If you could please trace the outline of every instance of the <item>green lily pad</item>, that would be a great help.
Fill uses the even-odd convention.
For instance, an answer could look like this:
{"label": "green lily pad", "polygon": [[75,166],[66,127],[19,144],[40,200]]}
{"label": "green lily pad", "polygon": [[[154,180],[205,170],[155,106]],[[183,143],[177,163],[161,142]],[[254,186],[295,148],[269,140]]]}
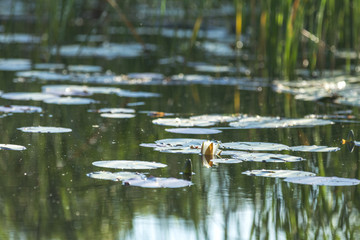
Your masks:
{"label": "green lily pad", "polygon": [[72,132],[72,129],[68,128],[58,127],[52,127],[38,126],[35,126],[31,127],[22,127],[17,129],[23,131],[21,132],[34,133],[65,133]]}
{"label": "green lily pad", "polygon": [[228,143],[223,143],[221,144],[221,148],[228,149],[240,150],[249,151],[277,151],[288,150],[289,148],[288,146],[281,144],[276,143],[260,142],[232,142]]}
{"label": "green lily pad", "polygon": [[202,139],[184,138],[171,138],[169,139],[163,139],[155,141],[155,142],[158,146],[171,147],[171,148],[178,147],[178,148],[194,146],[192,147],[201,147],[201,144],[207,140]]}
{"label": "green lily pad", "polygon": [[68,68],[69,71],[74,72],[84,72],[89,73],[100,72],[102,71],[102,67],[101,66],[89,65],[69,65]]}
{"label": "green lily pad", "polygon": [[91,163],[95,166],[108,168],[121,169],[153,169],[166,167],[168,165],[160,163],[143,161],[131,160],[108,160],[106,161],[98,161]]}
{"label": "green lily pad", "polygon": [[100,171],[96,171],[98,172],[93,172],[86,174],[88,177],[96,179],[108,180],[115,181],[123,181],[129,179],[140,178],[145,178],[145,175],[143,174],[138,173],[134,172],[118,172],[112,173],[114,172]]}
{"label": "green lily pad", "polygon": [[126,108],[102,108],[100,109],[95,111],[95,112],[102,113],[114,113],[112,114],[117,113],[135,113],[135,110],[134,109]]}
{"label": "green lily pad", "polygon": [[293,151],[310,152],[335,152],[340,150],[340,148],[339,147],[335,147],[319,146],[314,145],[310,146],[293,146],[289,148],[289,149]]}
{"label": "green lily pad", "polygon": [[139,179],[137,178],[133,179],[129,179],[125,181],[124,180],[124,185],[135,186],[146,188],[176,188],[187,187],[192,185],[192,182],[187,180],[172,178],[171,178],[170,178],[148,177],[150,178],[143,179]]}
{"label": "green lily pad", "polygon": [[264,169],[260,170],[249,170],[242,173],[251,176],[271,177],[276,178],[281,178],[296,177],[313,176],[317,175],[315,173],[302,171],[292,170],[266,170]]}
{"label": "green lily pad", "polygon": [[186,134],[214,134],[221,133],[222,131],[215,129],[197,128],[174,128],[170,129],[165,129],[165,131],[173,133]]}
{"label": "green lily pad", "polygon": [[26,150],[26,147],[25,146],[10,144],[0,144],[0,150],[10,150],[19,151]]}
{"label": "green lily pad", "polygon": [[310,176],[309,176],[305,177],[298,177],[286,178],[284,181],[297,184],[315,185],[324,186],[351,186],[360,184],[360,180],[356,179],[345,178],[333,177]]}

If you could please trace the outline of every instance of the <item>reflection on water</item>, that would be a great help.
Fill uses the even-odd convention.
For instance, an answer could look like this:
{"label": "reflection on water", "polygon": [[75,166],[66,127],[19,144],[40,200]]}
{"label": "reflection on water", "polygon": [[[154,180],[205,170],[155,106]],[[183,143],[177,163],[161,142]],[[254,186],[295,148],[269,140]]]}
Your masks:
{"label": "reflection on water", "polygon": [[[245,34],[241,37],[245,48],[238,51],[227,40],[235,37],[231,30],[216,27],[200,29],[198,41],[191,50],[184,48],[187,40],[178,40],[189,35],[193,26],[183,29],[169,24],[156,34],[144,27],[140,33],[152,50],[144,49],[140,44],[124,42],[129,36],[124,29],[110,26],[103,27],[104,35],[91,35],[97,25],[90,21],[87,27],[82,17],[97,14],[88,10],[70,22],[68,28],[55,29],[56,23],[49,32],[24,35],[1,35],[0,48],[7,60],[0,59],[0,90],[5,93],[0,99],[0,106],[19,105],[41,107],[42,111],[4,112],[0,118],[1,144],[13,144],[26,147],[23,151],[0,150],[0,239],[272,239],[356,239],[360,237],[360,205],[359,186],[311,186],[289,183],[280,179],[246,175],[242,172],[264,169],[305,171],[328,177],[360,178],[359,149],[355,147],[349,152],[346,145],[340,145],[340,141],[352,128],[358,136],[359,122],[359,110],[354,106],[335,105],[329,95],[318,94],[310,85],[306,100],[313,96],[322,101],[313,102],[295,99],[300,87],[279,81],[276,89],[270,88],[268,79],[261,78],[257,71],[261,64],[255,61]],[[267,142],[293,146],[312,145],[341,148],[335,152],[303,152],[277,149],[261,152],[267,156],[274,154],[292,155],[304,161],[290,162],[236,161],[232,164],[225,164],[219,160],[216,164],[209,158],[199,156],[199,148],[170,151],[157,151],[139,144],[180,137],[225,142]],[[142,176],[183,179],[184,165],[191,160],[191,186],[180,188],[143,188],[86,176],[99,171],[114,171],[92,165],[93,162],[107,160],[138,160],[167,164],[165,168],[145,170],[129,170]],[[193,124],[214,118],[212,124],[222,129],[214,136],[205,131],[174,133],[165,130],[169,127],[157,123],[170,120],[155,120],[164,117]],[[17,16],[28,13],[22,4],[15,4],[14,18],[0,24],[0,31],[18,28],[23,32],[25,27],[16,25]],[[252,120],[249,127],[229,128],[228,118],[245,115]],[[43,126],[72,130],[60,133],[38,132],[23,132],[18,129]],[[207,13],[217,17],[229,14],[234,9],[223,6]],[[141,5],[138,18],[144,19],[157,13]],[[281,117],[283,121],[302,119],[296,124],[274,127],[280,120],[276,117]],[[104,13],[98,20],[103,24],[116,24]],[[351,114],[351,121],[338,121],[340,113]],[[41,90],[54,93],[51,101],[36,101],[47,97]],[[266,116],[271,120],[267,129],[263,122],[257,123]],[[75,83],[82,86],[55,85],[51,80],[68,84]],[[77,95],[79,102],[58,95]],[[75,41],[88,41],[89,46],[79,44]],[[212,75],[197,75],[195,71],[206,72]],[[110,112],[119,118],[103,117]],[[181,9],[175,13],[182,15],[187,14]],[[175,8],[170,8],[162,17],[172,12]],[[91,94],[92,101],[83,100]],[[63,48],[54,45],[63,42]],[[127,106],[132,108],[130,118]],[[56,16],[48,15],[51,22]],[[13,19],[16,26],[9,27]],[[303,118],[311,115],[315,118]]]}

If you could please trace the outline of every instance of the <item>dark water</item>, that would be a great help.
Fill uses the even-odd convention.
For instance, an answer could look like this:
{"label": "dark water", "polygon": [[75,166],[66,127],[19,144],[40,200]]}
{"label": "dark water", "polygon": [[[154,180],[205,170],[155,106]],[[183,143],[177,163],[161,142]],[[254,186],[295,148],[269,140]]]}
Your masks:
{"label": "dark water", "polygon": [[[354,239],[360,238],[360,225],[359,221],[360,197],[358,186],[335,187],[299,185],[285,182],[279,179],[245,176],[242,172],[255,169],[283,169],[309,171],[321,176],[332,176],[360,179],[358,147],[351,152],[339,143],[352,128],[357,136],[358,123],[336,123],[332,125],[303,128],[263,129],[225,129],[222,133],[214,135],[183,135],[166,132],[167,127],[152,124],[154,118],[139,111],[157,111],[175,113],[178,118],[204,114],[241,114],[301,118],[309,114],[331,114],[339,110],[353,110],[353,115],[358,119],[358,109],[325,102],[308,102],[295,100],[292,95],[274,93],[270,87],[263,87],[261,91],[240,90],[234,86],[188,84],[170,86],[156,85],[152,86],[136,85],[114,86],[129,90],[161,93],[159,98],[125,98],[109,94],[91,96],[98,104],[68,106],[48,104],[37,101],[20,101],[0,99],[0,105],[12,104],[41,106],[44,112],[12,114],[0,118],[1,143],[19,144],[28,147],[25,151],[0,151],[0,235],[2,239],[207,239]],[[138,145],[142,143],[151,143],[160,139],[179,137],[200,138],[225,142],[238,141],[283,143],[290,146],[303,145],[341,146],[341,151],[328,153],[309,153],[293,152],[289,154],[304,157],[305,161],[294,163],[266,163],[246,162],[235,164],[222,164],[209,168],[203,165],[200,155],[162,153]],[[191,158],[193,166],[192,186],[173,189],[153,189],[125,186],[118,182],[87,178],[86,173],[103,170],[91,164],[96,160],[122,160],[139,160],[165,163],[169,166],[162,169],[141,171],[153,176],[182,178],[183,167],[186,160]],[[67,64],[90,64],[102,66],[104,70],[110,69],[116,74],[125,74],[131,72],[158,72],[168,75],[184,72],[196,73],[184,65],[162,66],[157,65],[158,56],[154,53],[144,57],[105,59],[97,58],[79,58],[51,57],[51,61]],[[13,82],[15,72],[1,71],[0,84],[2,92],[38,92],[45,84],[64,84],[59,82],[37,81]],[[87,110],[105,107],[126,107],[126,103],[144,101],[146,105],[133,107],[137,111],[134,119],[107,119]],[[2,43],[1,48],[6,58],[30,58],[34,63],[43,62],[38,58],[40,46],[29,49],[23,45]],[[40,125],[72,128],[72,133],[53,134],[23,133],[16,128]],[[220,57],[211,60],[205,55],[200,60],[220,62],[235,61]],[[19,47],[20,51],[11,56],[11,47]],[[166,43],[170,38],[158,37],[159,43]],[[199,61],[195,51],[191,58]],[[167,53],[161,52],[162,57],[167,57]]]}

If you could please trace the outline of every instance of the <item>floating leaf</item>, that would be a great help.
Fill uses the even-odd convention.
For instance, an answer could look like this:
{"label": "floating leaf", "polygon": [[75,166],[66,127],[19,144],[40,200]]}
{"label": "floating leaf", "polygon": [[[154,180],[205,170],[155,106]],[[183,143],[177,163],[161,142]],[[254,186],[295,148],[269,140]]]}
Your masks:
{"label": "floating leaf", "polygon": [[310,176],[306,177],[296,177],[286,178],[284,181],[297,184],[315,185],[326,186],[349,186],[356,185],[360,184],[360,180],[356,179],[343,178],[335,177],[329,177],[313,176]]}
{"label": "floating leaf", "polygon": [[214,134],[221,133],[222,131],[214,129],[198,128],[174,128],[170,129],[165,129],[165,131],[173,133],[186,134]]}
{"label": "floating leaf", "polygon": [[151,169],[162,168],[168,166],[165,164],[153,162],[141,161],[134,160],[136,161],[128,160],[108,160],[106,161],[98,161],[91,163],[95,166],[108,168],[121,169]]}
{"label": "floating leaf", "polygon": [[134,172],[118,172],[112,173],[114,172],[100,171],[96,171],[98,172],[93,172],[86,174],[88,177],[96,179],[108,180],[115,181],[122,181],[130,179],[140,178],[145,178],[145,175],[143,174],[138,173]]}
{"label": "floating leaf", "polygon": [[127,78],[132,79],[137,79],[143,81],[141,82],[148,81],[159,81],[164,79],[164,75],[160,73],[129,73],[127,76]]}
{"label": "floating leaf", "polygon": [[192,182],[187,180],[172,178],[168,178],[148,177],[150,178],[143,179],[139,179],[137,178],[133,179],[129,179],[125,181],[124,182],[125,185],[142,187],[145,188],[176,188],[187,187],[192,185]]}
{"label": "floating leaf", "polygon": [[10,44],[11,43],[29,44],[40,43],[41,38],[33,35],[22,33],[8,33],[4,34],[0,34],[0,43]]}
{"label": "floating leaf", "polygon": [[116,92],[117,95],[121,97],[139,98],[147,98],[156,97],[160,97],[160,94],[156,93],[148,92],[143,92],[139,91],[139,92],[124,90],[121,89],[120,91]]}
{"label": "floating leaf", "polygon": [[204,115],[194,116],[190,117],[190,120],[203,121],[211,122],[215,123],[219,123],[230,122],[236,121],[240,118],[239,117],[238,115],[224,115],[216,114],[214,115]]}
{"label": "floating leaf", "polygon": [[10,144],[0,144],[0,150],[12,150],[19,151],[26,150],[26,147],[25,146]]}
{"label": "floating leaf", "polygon": [[[266,162],[295,162],[304,160],[303,158],[296,156],[287,155],[281,154],[259,153],[236,152],[234,151],[230,153],[232,154],[232,158],[237,159],[244,161]],[[230,154],[224,151],[220,154],[222,155],[226,155]]]}
{"label": "floating leaf", "polygon": [[128,118],[134,118],[135,116],[134,114],[120,113],[103,113],[99,116],[106,118],[115,118],[119,119]]}
{"label": "floating leaf", "polygon": [[310,152],[335,152],[340,150],[340,148],[339,147],[335,147],[319,146],[314,145],[310,146],[293,146],[289,148],[289,149],[293,151]]}
{"label": "floating leaf", "polygon": [[65,133],[72,132],[72,129],[68,128],[58,127],[54,127],[38,126],[35,126],[31,127],[24,127],[18,128],[16,129],[23,131],[21,132],[38,133]]}
{"label": "floating leaf", "polygon": [[96,112],[101,113],[135,113],[135,110],[134,109],[126,108],[102,108],[98,110],[96,110]]}
{"label": "floating leaf", "polygon": [[200,149],[201,146],[204,141],[207,141],[202,139],[183,138],[171,138],[169,139],[163,139],[155,141],[156,144],[160,146],[173,147],[171,148],[178,147],[191,147],[191,146],[196,148],[197,147]]}
{"label": "floating leaf", "polygon": [[123,90],[118,88],[110,87],[91,87],[84,85],[48,85],[42,87],[42,92],[49,93],[57,95],[70,96],[89,96],[95,94],[113,94],[118,93]]}
{"label": "floating leaf", "polygon": [[159,119],[155,119],[152,121],[154,124],[167,126],[182,127],[196,127],[194,126],[203,127],[211,126],[215,125],[215,123],[204,120],[196,120],[181,118],[157,118]]}
{"label": "floating leaf", "polygon": [[14,105],[8,105],[4,106],[0,106],[0,112],[5,113],[38,113],[42,112],[42,108],[40,107],[32,106]]}
{"label": "floating leaf", "polygon": [[221,146],[222,148],[227,149],[241,150],[250,151],[277,151],[288,150],[289,148],[288,146],[281,144],[276,143],[260,142],[232,142],[228,143],[222,143]]}
{"label": "floating leaf", "polygon": [[225,158],[215,158],[210,160],[215,164],[223,163],[228,164],[234,164],[243,162],[243,161],[239,159]]}
{"label": "floating leaf", "polygon": [[[61,46],[59,50],[56,48],[52,49],[51,53],[54,55],[59,54],[65,57],[102,57],[108,59],[112,59],[120,57],[124,57],[129,58],[141,56],[144,50],[144,46],[140,44],[136,43],[121,44],[113,43],[104,43],[103,45],[97,46],[69,45]],[[146,44],[145,47],[148,50],[152,50],[156,48],[154,45]]]}
{"label": "floating leaf", "polygon": [[131,103],[127,103],[127,106],[131,107],[136,106],[140,106],[145,105],[145,102],[129,102]]}
{"label": "floating leaf", "polygon": [[38,92],[8,92],[10,93],[5,93],[0,96],[0,97],[4,99],[15,100],[23,100],[27,101],[31,100],[36,101],[42,101],[46,99],[58,98],[57,97],[56,95]]}
{"label": "floating leaf", "polygon": [[17,77],[26,78],[36,79],[48,81],[66,81],[70,80],[71,76],[69,75],[62,74],[53,72],[37,71],[25,71],[21,72],[17,72],[16,75]]}
{"label": "floating leaf", "polygon": [[34,65],[34,68],[40,70],[60,70],[65,68],[65,65],[60,63],[38,63]]}
{"label": "floating leaf", "polygon": [[180,148],[162,147],[155,147],[154,150],[157,151],[165,153],[169,153],[186,154],[198,154],[200,153],[200,149],[198,148],[186,147]]}
{"label": "floating leaf", "polygon": [[31,61],[28,59],[0,59],[0,71],[23,71],[31,69]]}
{"label": "floating leaf", "polygon": [[280,128],[301,127],[310,127],[333,124],[333,122],[329,120],[317,119],[305,119],[307,118],[299,119],[282,119],[278,117],[263,117],[257,116],[259,117],[244,117],[235,122],[231,122],[229,125],[232,127],[243,129],[251,129],[274,128]]}
{"label": "floating leaf", "polygon": [[266,170],[264,169],[260,170],[249,170],[242,173],[251,176],[271,177],[276,178],[281,178],[296,177],[313,176],[317,175],[315,173],[302,171],[292,170]]}
{"label": "floating leaf", "polygon": [[102,67],[101,66],[89,65],[69,65],[68,68],[69,71],[74,72],[86,72],[88,73],[93,72],[91,73],[96,72],[100,72],[102,71]]}
{"label": "floating leaf", "polygon": [[96,103],[98,102],[92,99],[85,98],[67,97],[56,97],[58,98],[53,98],[45,99],[44,102],[49,104],[66,105],[84,105],[89,104]]}

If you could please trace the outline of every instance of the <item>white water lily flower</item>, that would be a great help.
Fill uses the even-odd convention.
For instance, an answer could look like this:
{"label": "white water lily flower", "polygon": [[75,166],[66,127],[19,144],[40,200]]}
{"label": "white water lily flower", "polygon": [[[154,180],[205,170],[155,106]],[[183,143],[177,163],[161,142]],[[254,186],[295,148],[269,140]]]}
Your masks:
{"label": "white water lily flower", "polygon": [[208,156],[214,156],[218,154],[218,152],[219,144],[209,141],[204,141],[201,146],[201,155]]}

